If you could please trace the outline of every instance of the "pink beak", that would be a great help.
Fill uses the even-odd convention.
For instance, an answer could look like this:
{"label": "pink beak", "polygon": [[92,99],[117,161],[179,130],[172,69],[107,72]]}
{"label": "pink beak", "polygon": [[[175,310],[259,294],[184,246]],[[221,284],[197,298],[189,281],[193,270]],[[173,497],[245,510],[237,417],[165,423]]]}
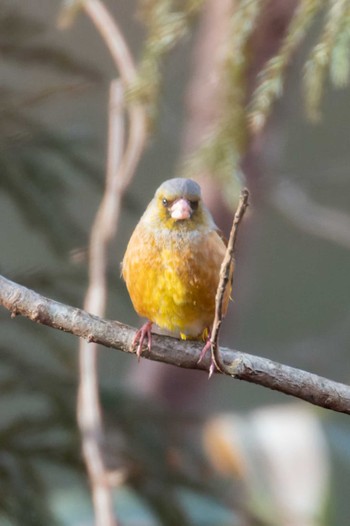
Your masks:
{"label": "pink beak", "polygon": [[172,218],[176,220],[181,220],[188,219],[192,216],[192,211],[191,207],[189,203],[186,199],[182,198],[180,198],[174,202],[170,209],[170,214]]}

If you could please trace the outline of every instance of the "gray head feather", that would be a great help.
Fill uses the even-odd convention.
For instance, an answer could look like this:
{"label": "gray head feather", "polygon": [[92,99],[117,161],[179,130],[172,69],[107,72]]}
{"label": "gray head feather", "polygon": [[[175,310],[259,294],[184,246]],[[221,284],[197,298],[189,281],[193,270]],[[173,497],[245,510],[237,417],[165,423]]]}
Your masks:
{"label": "gray head feather", "polygon": [[184,197],[188,199],[196,199],[198,200],[201,196],[201,191],[200,187],[194,180],[181,178],[174,178],[163,182],[156,192],[156,196],[160,195],[165,195],[171,197]]}

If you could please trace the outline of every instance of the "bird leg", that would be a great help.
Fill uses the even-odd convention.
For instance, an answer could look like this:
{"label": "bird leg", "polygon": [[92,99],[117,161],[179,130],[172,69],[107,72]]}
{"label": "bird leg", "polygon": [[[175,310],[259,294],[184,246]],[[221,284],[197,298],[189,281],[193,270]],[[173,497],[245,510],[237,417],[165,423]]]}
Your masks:
{"label": "bird leg", "polygon": [[211,348],[211,342],[210,335],[209,335],[203,348],[201,352],[197,363],[199,363],[202,361],[206,354]]}
{"label": "bird leg", "polygon": [[[207,335],[206,341],[204,346],[199,356],[197,363],[200,363],[209,350],[211,351],[211,333],[210,329],[206,329],[204,333],[205,334]],[[212,376],[216,366],[212,355],[210,362],[209,373],[209,379]]]}
{"label": "bird leg", "polygon": [[[212,347],[211,337],[211,333],[210,329],[206,329],[207,336],[205,345],[204,346],[201,352],[198,360],[197,363],[200,363],[207,353]],[[211,357],[211,361],[209,369],[209,378],[212,378],[211,377],[214,372],[216,368],[216,365],[212,355]]]}
{"label": "bird leg", "polygon": [[139,361],[141,356],[143,344],[146,338],[148,340],[148,344],[147,346],[149,351],[151,351],[152,338],[151,334],[152,322],[149,321],[143,325],[136,333],[131,346],[132,350],[133,350],[137,343],[137,349],[136,353]]}

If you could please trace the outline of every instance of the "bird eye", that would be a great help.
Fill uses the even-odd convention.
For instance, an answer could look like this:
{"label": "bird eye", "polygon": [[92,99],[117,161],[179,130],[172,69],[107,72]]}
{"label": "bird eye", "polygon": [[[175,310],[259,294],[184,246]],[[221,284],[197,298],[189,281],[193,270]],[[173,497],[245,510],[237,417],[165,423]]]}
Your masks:
{"label": "bird eye", "polygon": [[190,203],[192,210],[196,210],[198,207],[199,202],[197,201],[190,201]]}
{"label": "bird eye", "polygon": [[165,198],[163,198],[162,201],[162,203],[165,207],[168,206],[168,200]]}

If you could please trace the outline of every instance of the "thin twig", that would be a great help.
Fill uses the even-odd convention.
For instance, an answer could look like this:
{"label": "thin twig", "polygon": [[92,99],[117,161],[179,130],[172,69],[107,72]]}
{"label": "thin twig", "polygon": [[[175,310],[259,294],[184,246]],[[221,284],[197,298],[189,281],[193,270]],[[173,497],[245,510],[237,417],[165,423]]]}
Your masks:
{"label": "thin twig", "polygon": [[[38,323],[71,333],[90,342],[95,342],[110,348],[129,353],[136,329],[115,321],[105,320],[74,307],[66,305],[44,297],[33,291],[0,276],[0,303],[11,312],[13,317],[20,314]],[[220,352],[225,367],[224,373],[234,378],[257,384],[301,399],[321,407],[344,413],[350,414],[350,386],[330,380],[308,372],[275,362],[268,359],[221,347]],[[152,340],[152,349],[150,353],[145,345],[142,356],[152,360],[192,369],[208,370],[210,358],[206,357],[198,364],[198,359],[203,347],[200,342],[188,341],[184,342],[177,339],[154,334]]]}
{"label": "thin twig", "polygon": [[[225,255],[221,266],[219,283],[216,294],[215,307],[215,313],[212,331],[211,334],[211,345],[212,359],[215,366],[219,371],[223,371],[224,365],[220,357],[220,352],[218,342],[219,334],[223,317],[223,303],[226,290],[229,283],[232,271],[232,266],[234,263],[234,253],[238,230],[240,224],[248,206],[249,192],[246,188],[241,191],[239,203],[235,214],[229,238]],[[211,369],[210,374],[214,371]]]}
{"label": "thin twig", "polygon": [[[136,67],[129,49],[116,21],[113,18],[101,0],[86,0],[82,5],[86,12],[93,22],[99,31],[111,54],[118,68],[125,91],[130,87],[136,78]],[[124,154],[119,167],[119,182],[121,190],[125,190],[133,176],[145,144],[146,136],[146,117],[143,105],[136,101],[127,105],[127,109],[129,120],[129,130],[127,143]]]}
{"label": "thin twig", "polygon": [[[123,152],[123,123],[122,111],[123,89],[115,81],[111,83],[109,121],[109,137],[106,182],[105,192],[93,225],[90,238],[89,285],[84,305],[85,309],[101,316],[104,314],[106,301],[106,286],[107,252],[109,242],[116,230],[120,212],[122,196],[132,178],[144,147],[146,136],[146,119],[144,110],[141,104],[127,105],[126,109],[129,121],[127,143]],[[103,449],[104,435],[98,388],[97,359],[97,346],[82,342],[80,346],[80,381],[78,403],[78,420],[82,434],[83,450],[92,488],[96,522],[96,526],[114,526],[116,522],[113,514],[110,479],[103,458]],[[82,7],[100,33],[113,58],[125,92],[136,77],[136,68],[125,40],[116,22],[101,0],[85,0],[76,4],[75,8]]]}
{"label": "thin twig", "polygon": [[[118,180],[118,168],[123,150],[124,125],[122,111],[123,89],[119,81],[112,81],[110,89],[109,127],[109,136],[107,170],[105,191],[91,231],[89,250],[89,284],[85,298],[84,307],[88,312],[101,316],[105,314],[106,294],[106,274],[108,259],[108,248],[109,242],[114,233],[119,211],[120,198],[118,198],[119,189]],[[79,352],[80,374],[77,415],[82,438],[82,447],[91,485],[95,514],[96,526],[116,526],[113,509],[110,480],[103,456],[104,437],[103,424],[99,398],[97,366],[97,343],[90,345],[86,340],[80,340]]]}

